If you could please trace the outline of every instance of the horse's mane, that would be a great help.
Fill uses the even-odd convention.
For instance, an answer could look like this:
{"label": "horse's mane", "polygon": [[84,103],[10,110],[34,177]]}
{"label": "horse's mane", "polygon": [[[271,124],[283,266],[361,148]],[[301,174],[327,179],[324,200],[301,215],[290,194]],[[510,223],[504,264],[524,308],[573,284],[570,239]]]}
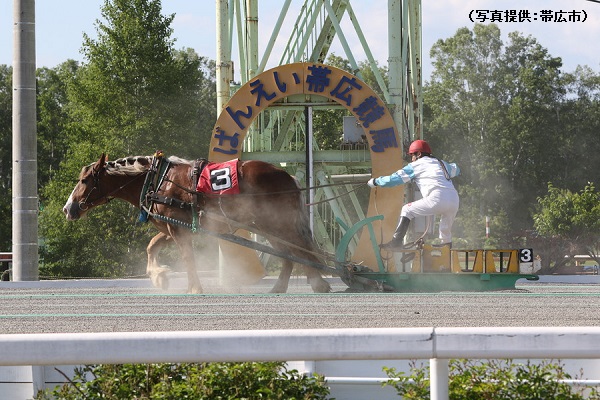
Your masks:
{"label": "horse's mane", "polygon": [[[153,156],[127,156],[129,157],[120,158],[114,161],[106,161],[106,172],[110,175],[120,175],[135,176],[146,172],[149,168],[152,162]],[[176,156],[171,156],[167,158],[173,165],[187,164],[191,165],[192,162]]]}

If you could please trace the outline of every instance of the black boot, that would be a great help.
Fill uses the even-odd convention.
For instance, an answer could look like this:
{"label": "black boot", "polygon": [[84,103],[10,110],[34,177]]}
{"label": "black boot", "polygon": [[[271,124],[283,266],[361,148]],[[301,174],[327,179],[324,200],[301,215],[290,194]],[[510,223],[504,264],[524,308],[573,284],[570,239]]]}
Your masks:
{"label": "black boot", "polygon": [[404,236],[406,235],[411,220],[406,217],[400,217],[400,221],[391,241],[387,243],[381,245],[380,248],[385,250],[392,251],[401,251],[404,247]]}

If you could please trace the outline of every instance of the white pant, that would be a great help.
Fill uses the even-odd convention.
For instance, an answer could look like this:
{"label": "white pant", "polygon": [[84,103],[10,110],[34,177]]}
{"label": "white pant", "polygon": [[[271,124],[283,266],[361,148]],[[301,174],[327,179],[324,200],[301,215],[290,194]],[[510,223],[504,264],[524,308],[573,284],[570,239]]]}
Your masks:
{"label": "white pant", "polygon": [[443,189],[441,190],[433,190],[428,196],[413,202],[407,204],[402,207],[401,213],[401,217],[406,217],[411,220],[417,216],[424,216],[441,215],[439,227],[439,237],[443,243],[452,242],[452,234],[451,232],[455,217],[458,211],[459,205],[459,200],[458,193],[454,190]]}

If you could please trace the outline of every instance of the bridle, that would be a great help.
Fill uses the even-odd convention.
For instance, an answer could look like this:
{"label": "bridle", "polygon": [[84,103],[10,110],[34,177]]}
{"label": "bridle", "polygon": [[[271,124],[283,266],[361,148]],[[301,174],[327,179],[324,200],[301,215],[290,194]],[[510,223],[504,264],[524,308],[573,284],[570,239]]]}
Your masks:
{"label": "bridle", "polygon": [[[97,172],[92,168],[93,187],[92,188],[84,199],[78,203],[80,210],[87,211],[90,207],[94,206],[97,201],[103,199],[108,196],[101,195],[96,199],[90,203],[89,199],[91,195],[94,191],[99,190],[99,172]],[[109,199],[107,202],[111,200]]]}
{"label": "bridle", "polygon": [[[135,176],[124,184],[110,192],[106,194],[100,194],[100,196],[92,201],[88,201],[93,192],[97,190],[99,191],[100,176],[100,172],[96,171],[92,168],[93,187],[92,188],[82,201],[79,202],[78,205],[81,211],[87,211],[91,207],[102,204],[106,204],[115,198],[111,195],[121,190],[131,183],[139,177],[144,175],[144,173]],[[99,203],[100,201],[106,199],[105,203]]]}

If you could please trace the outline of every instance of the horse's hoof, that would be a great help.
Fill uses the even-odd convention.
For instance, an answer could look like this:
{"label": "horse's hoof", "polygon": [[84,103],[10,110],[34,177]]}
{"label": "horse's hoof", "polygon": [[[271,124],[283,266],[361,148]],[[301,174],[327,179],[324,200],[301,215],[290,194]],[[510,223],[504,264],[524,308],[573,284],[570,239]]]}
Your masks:
{"label": "horse's hoof", "polygon": [[169,284],[170,282],[166,272],[162,272],[157,278],[157,285],[155,285],[165,291],[169,289]]}
{"label": "horse's hoof", "polygon": [[160,270],[162,271],[158,271],[151,274],[150,277],[152,283],[154,287],[160,288],[164,290],[168,290],[169,286],[169,278],[167,274],[169,270],[165,269]]}
{"label": "horse's hoof", "polygon": [[202,285],[198,282],[199,283],[190,284],[188,285],[188,289],[187,293],[190,294],[202,294],[203,292]]}
{"label": "horse's hoof", "polygon": [[314,294],[315,293],[329,293],[331,292],[331,288],[330,284],[326,281],[324,280],[320,280],[320,281],[310,286],[312,286]]}
{"label": "horse's hoof", "polygon": [[272,289],[268,292],[271,293],[277,294],[286,293],[287,291],[287,285],[283,285],[276,283]]}

